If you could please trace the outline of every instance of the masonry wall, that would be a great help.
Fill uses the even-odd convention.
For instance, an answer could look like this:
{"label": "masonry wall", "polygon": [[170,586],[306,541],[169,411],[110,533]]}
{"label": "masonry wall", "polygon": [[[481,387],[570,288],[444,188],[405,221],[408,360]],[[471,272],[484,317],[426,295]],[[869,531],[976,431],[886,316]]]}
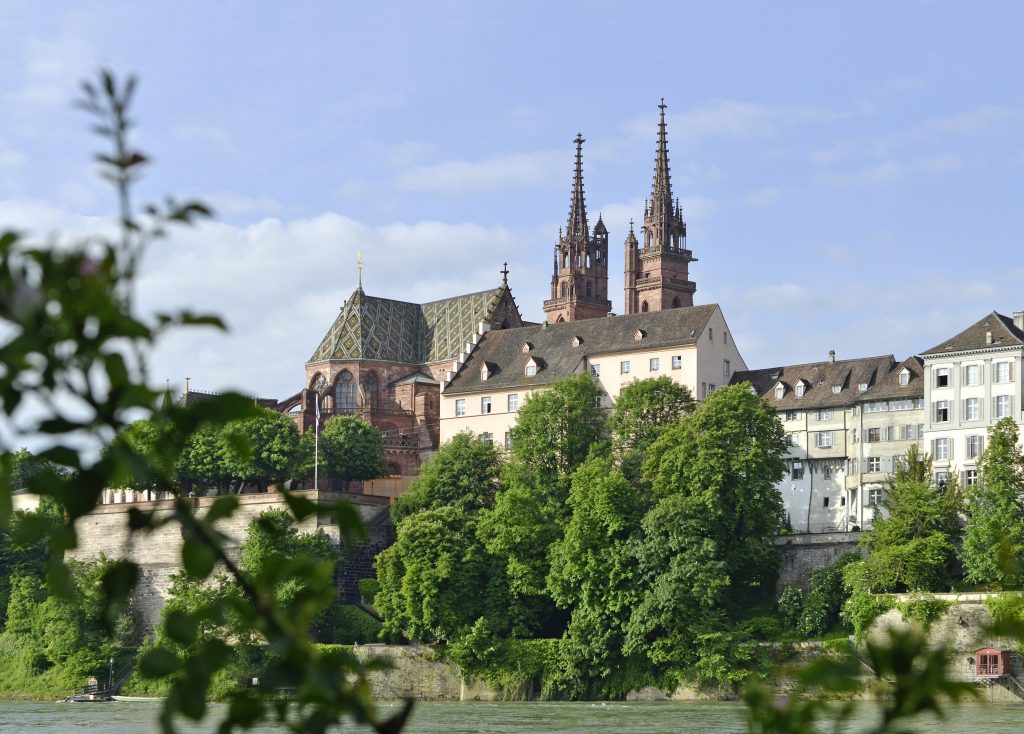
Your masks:
{"label": "masonry wall", "polygon": [[[133,603],[144,629],[149,632],[157,623],[171,583],[170,577],[181,569],[182,532],[179,526],[173,522],[150,532],[130,533],[128,526],[128,510],[133,507],[143,511],[155,511],[157,519],[170,517],[173,505],[169,501],[101,505],[77,523],[78,547],[67,555],[69,559],[92,561],[102,555],[109,559],[129,559],[140,565],[140,579]],[[393,541],[393,530],[389,520],[388,498],[344,495],[338,493],[309,490],[295,493],[318,502],[332,502],[345,498],[355,505],[368,531],[368,539],[350,550],[338,570],[339,596],[343,602],[358,600],[357,580],[373,576],[372,560],[376,553]],[[232,558],[236,557],[249,525],[265,511],[272,509],[287,509],[280,494],[274,493],[238,495],[240,506],[233,516],[216,522],[216,527],[228,537],[227,549]],[[307,518],[297,525],[300,532],[324,532],[335,546],[341,546],[340,528],[328,513]],[[215,498],[192,498],[194,511],[201,514],[207,511]]]}
{"label": "masonry wall", "polygon": [[831,564],[846,553],[859,552],[858,545],[862,532],[846,532],[844,533],[818,533],[785,535],[776,538],[776,544],[783,549],[783,558],[780,568],[778,586],[791,585],[807,590],[811,573]]}

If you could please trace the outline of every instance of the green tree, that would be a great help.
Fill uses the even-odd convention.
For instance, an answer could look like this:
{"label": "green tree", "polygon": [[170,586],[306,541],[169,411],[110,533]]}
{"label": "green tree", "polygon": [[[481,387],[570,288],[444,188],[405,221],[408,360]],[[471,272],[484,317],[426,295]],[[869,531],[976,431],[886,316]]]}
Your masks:
{"label": "green tree", "polygon": [[419,474],[412,482],[407,492],[398,498],[392,508],[392,517],[396,523],[412,513],[426,509],[435,509],[446,506],[457,506],[471,514],[483,509],[493,507],[496,494],[500,487],[500,477],[503,464],[500,454],[492,443],[479,440],[468,431],[458,434],[441,446],[429,461],[422,466]]}
{"label": "green tree", "polygon": [[123,485],[139,490],[160,490],[161,477],[174,476],[176,459],[174,448],[177,442],[168,435],[176,429],[167,422],[151,418],[143,418],[135,421],[119,434],[115,441],[115,445],[120,444],[128,449],[129,454],[138,458],[130,468],[128,475],[123,478]]}
{"label": "green tree", "polygon": [[989,429],[988,444],[981,458],[979,483],[967,488],[965,505],[967,520],[961,556],[965,571],[965,578],[972,583],[997,585],[1003,589],[1020,588],[1024,580],[1024,458],[1017,446],[1019,435],[1017,424],[1010,418],[1003,418]]}
{"label": "green tree", "polygon": [[773,541],[783,527],[784,513],[781,498],[775,486],[785,473],[783,431],[774,410],[742,384],[716,390],[692,415],[666,429],[649,449],[643,472],[658,503],[643,518],[644,535],[636,550],[641,596],[628,624],[626,652],[645,653],[655,665],[683,667],[694,664],[694,649],[700,642],[709,650],[718,649],[715,636],[726,627],[729,613],[741,610],[750,600],[764,595],[773,585],[780,557]]}
{"label": "green tree", "polygon": [[635,381],[622,388],[608,421],[614,449],[621,459],[627,476],[634,477],[638,474],[646,450],[661,434],[667,427],[695,410],[696,403],[688,387],[677,383],[667,376]]}
{"label": "green tree", "polygon": [[16,577],[44,580],[52,557],[45,541],[46,534],[57,531],[63,521],[63,513],[53,498],[43,497],[38,509],[28,512],[20,511],[12,514],[9,531],[0,529],[0,631],[4,627],[12,586]]}
{"label": "green tree", "polygon": [[261,490],[265,491],[269,483],[280,482],[291,477],[299,456],[299,435],[295,424],[289,417],[268,409],[262,409],[255,416],[230,423],[224,427],[223,432],[228,448],[227,467],[231,475],[245,481],[255,481]]}
{"label": "green tree", "polygon": [[205,425],[192,433],[187,440],[176,465],[176,471],[184,486],[197,489],[200,493],[212,488],[225,489],[230,475],[228,448],[220,431]]}
{"label": "green tree", "polygon": [[333,416],[327,420],[319,435],[319,451],[323,467],[330,478],[338,480],[372,479],[383,475],[388,471],[384,460],[383,438],[379,430],[367,421],[353,416]]}
{"label": "green tree", "polygon": [[568,502],[572,512],[563,537],[551,547],[551,569],[547,581],[550,594],[559,607],[570,610],[570,621],[561,647],[565,693],[573,697],[622,696],[637,683],[629,675],[635,668],[635,660],[627,660],[622,653],[630,611],[637,598],[636,566],[632,546],[641,528],[643,502],[640,491],[626,479],[609,454],[593,454],[574,474]]}
{"label": "green tree", "polygon": [[870,531],[863,536],[861,543],[867,553],[863,559],[849,565],[844,572],[849,588],[855,592],[890,592],[910,590],[937,591],[948,586],[950,570],[955,559],[955,547],[959,533],[958,483],[953,479],[940,489],[932,481],[932,463],[929,456],[919,456],[917,444],[910,447],[887,482],[887,489],[880,506],[884,511],[876,514]]}

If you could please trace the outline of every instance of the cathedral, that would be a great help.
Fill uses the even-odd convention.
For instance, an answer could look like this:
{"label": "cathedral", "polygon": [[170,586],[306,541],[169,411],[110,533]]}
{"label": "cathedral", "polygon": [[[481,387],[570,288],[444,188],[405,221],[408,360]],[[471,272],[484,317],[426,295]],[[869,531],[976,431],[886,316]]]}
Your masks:
{"label": "cathedral", "polygon": [[[524,321],[510,289],[505,268],[501,283],[492,289],[423,304],[415,304],[366,294],[360,284],[347,300],[305,366],[305,388],[277,405],[304,431],[334,415],[354,415],[373,423],[383,434],[386,460],[392,475],[411,476],[438,446],[441,390],[461,368],[472,349],[489,332],[537,325]],[[672,195],[665,116],[666,107],[662,99],[658,124],[652,196],[645,203],[639,240],[631,225],[625,240],[625,315],[632,315],[692,306],[696,286],[689,278],[689,263],[696,260],[686,246],[686,226],[680,204]],[[550,298],[543,302],[546,324],[562,324],[612,316],[608,291],[609,233],[600,215],[591,231],[588,221],[583,182],[583,135],[575,136],[575,160],[568,219],[555,244]]]}

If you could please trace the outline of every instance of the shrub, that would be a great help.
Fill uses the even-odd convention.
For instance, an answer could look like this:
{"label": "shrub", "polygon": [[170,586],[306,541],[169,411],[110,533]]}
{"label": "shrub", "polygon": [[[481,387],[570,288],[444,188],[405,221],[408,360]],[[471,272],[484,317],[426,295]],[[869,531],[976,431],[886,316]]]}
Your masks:
{"label": "shrub", "polygon": [[1024,594],[1016,593],[1003,593],[985,598],[984,603],[992,615],[995,622],[1000,623],[1013,622],[1024,623]]}
{"label": "shrub", "polygon": [[805,596],[802,590],[797,587],[786,585],[780,594],[777,601],[777,606],[778,612],[783,624],[787,630],[796,630],[803,612],[804,606]]}
{"label": "shrub", "polygon": [[361,644],[380,641],[381,622],[362,609],[354,605],[337,605],[327,610],[334,628],[332,638],[335,644]]}
{"label": "shrub", "polygon": [[807,636],[819,636],[826,633],[841,621],[840,613],[847,596],[847,592],[843,582],[844,577],[843,570],[846,566],[860,559],[856,554],[845,554],[832,564],[813,573],[810,579],[810,589],[804,601],[803,609],[797,628],[800,633]]}
{"label": "shrub", "polygon": [[897,604],[897,607],[905,619],[915,621],[927,630],[935,620],[942,616],[952,605],[952,603],[935,599],[927,594],[919,594],[912,597],[909,601]]}
{"label": "shrub", "polygon": [[894,602],[892,597],[888,595],[875,595],[863,592],[858,592],[851,595],[843,605],[841,616],[844,622],[852,627],[857,640],[862,640],[867,631],[876,618],[885,612],[894,607]]}

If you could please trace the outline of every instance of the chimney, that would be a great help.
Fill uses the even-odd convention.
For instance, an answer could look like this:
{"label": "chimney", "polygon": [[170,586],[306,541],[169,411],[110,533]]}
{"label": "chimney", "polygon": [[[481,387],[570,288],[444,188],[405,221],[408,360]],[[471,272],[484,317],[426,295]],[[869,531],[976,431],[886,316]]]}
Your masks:
{"label": "chimney", "polygon": [[830,363],[834,363],[836,354],[835,350],[829,350],[828,354],[829,362]]}
{"label": "chimney", "polygon": [[1014,311],[1013,314],[1013,322],[1016,328],[1020,330],[1024,331],[1024,311]]}

